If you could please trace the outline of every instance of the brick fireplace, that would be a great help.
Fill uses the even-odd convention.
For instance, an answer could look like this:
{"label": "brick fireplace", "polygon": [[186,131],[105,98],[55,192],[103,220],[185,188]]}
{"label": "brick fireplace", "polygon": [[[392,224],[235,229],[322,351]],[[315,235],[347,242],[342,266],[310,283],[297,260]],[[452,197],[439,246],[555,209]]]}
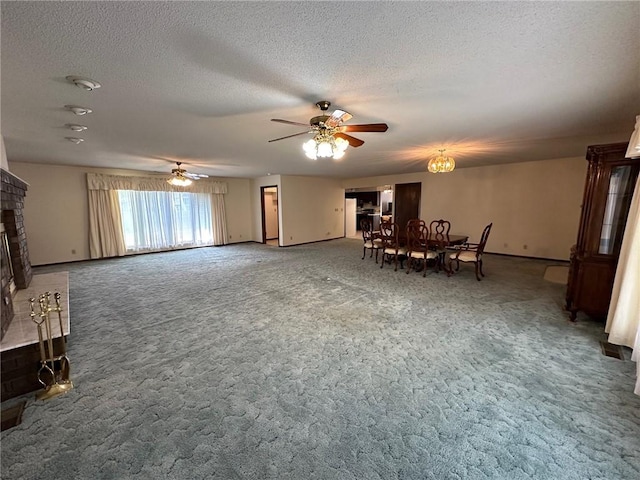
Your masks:
{"label": "brick fireplace", "polygon": [[0,244],[2,257],[1,280],[2,309],[0,339],[3,338],[14,316],[12,282],[17,289],[26,289],[32,281],[32,271],[28,253],[27,242],[23,219],[24,203],[28,184],[9,172],[1,169],[1,215],[3,230],[2,234],[3,238]]}

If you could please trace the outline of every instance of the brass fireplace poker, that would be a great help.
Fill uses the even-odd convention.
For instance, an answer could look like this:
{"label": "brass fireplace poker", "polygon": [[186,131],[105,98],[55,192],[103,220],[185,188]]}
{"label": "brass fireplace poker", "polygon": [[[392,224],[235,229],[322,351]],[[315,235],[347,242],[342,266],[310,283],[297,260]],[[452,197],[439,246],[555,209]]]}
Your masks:
{"label": "brass fireplace poker", "polygon": [[[59,292],[54,293],[55,307],[51,303],[51,293],[47,292],[39,296],[38,301],[40,311],[36,313],[35,308],[35,298],[29,298],[31,311],[30,315],[37,327],[40,352],[40,368],[38,372],[38,381],[43,385],[44,389],[36,394],[36,399],[46,400],[65,393],[73,388],[73,384],[70,379],[70,365],[66,350],[66,341],[64,333]],[[54,351],[53,340],[53,335],[50,316],[51,312],[57,312],[61,337],[61,354],[56,356]],[[43,325],[46,335],[46,343],[43,334]]]}

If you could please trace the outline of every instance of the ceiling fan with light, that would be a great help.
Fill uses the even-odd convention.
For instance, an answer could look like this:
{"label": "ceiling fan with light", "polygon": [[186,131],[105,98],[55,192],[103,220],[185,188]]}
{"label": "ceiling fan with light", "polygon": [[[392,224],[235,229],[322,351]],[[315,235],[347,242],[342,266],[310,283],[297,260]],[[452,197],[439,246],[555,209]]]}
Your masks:
{"label": "ceiling fan with light", "polygon": [[171,177],[166,181],[175,186],[190,186],[193,180],[197,180],[203,178],[208,178],[208,175],[204,174],[198,174],[188,173],[185,169],[181,167],[182,162],[176,162],[177,168],[172,169],[171,173]]}
{"label": "ceiling fan with light", "polygon": [[365,142],[345,132],[385,132],[388,128],[387,123],[380,123],[353,125],[346,125],[342,123],[351,119],[352,115],[345,111],[337,109],[330,115],[326,113],[332,103],[324,100],[316,103],[323,114],[311,118],[308,124],[280,119],[270,119],[276,122],[307,127],[306,131],[270,140],[272,142],[307,134],[314,134],[313,138],[303,144],[306,156],[314,160],[318,157],[328,157],[336,159],[342,158],[348,146],[359,147]]}

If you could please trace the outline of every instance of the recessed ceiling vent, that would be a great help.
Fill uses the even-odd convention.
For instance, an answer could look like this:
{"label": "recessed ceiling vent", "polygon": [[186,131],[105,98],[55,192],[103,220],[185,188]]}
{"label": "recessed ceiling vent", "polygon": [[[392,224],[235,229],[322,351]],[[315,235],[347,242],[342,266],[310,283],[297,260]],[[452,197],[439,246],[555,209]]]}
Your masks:
{"label": "recessed ceiling vent", "polygon": [[96,89],[101,87],[101,84],[91,79],[85,77],[77,76],[66,76],[66,80],[80,88],[81,88],[87,91],[92,91]]}
{"label": "recessed ceiling vent", "polygon": [[87,114],[92,113],[91,109],[75,105],[65,105],[65,108],[77,115],[83,115]]}
{"label": "recessed ceiling vent", "polygon": [[87,130],[88,127],[84,125],[74,124],[65,124],[65,127],[71,130],[76,132],[80,132],[86,130]]}

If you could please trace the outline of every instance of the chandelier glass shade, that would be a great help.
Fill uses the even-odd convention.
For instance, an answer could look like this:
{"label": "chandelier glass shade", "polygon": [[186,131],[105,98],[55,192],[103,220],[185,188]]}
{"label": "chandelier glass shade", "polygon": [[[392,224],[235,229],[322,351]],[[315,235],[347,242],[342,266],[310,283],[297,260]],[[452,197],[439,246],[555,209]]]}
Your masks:
{"label": "chandelier glass shade", "polygon": [[175,186],[185,187],[190,185],[192,184],[192,180],[181,175],[175,175],[168,179],[167,182],[172,185]]}
{"label": "chandelier glass shade", "polygon": [[445,173],[453,171],[455,167],[455,161],[452,157],[448,157],[444,155],[445,149],[440,150],[440,155],[436,157],[429,160],[427,168],[429,172],[434,173]]}
{"label": "chandelier glass shade", "polygon": [[314,137],[303,144],[303,148],[307,157],[315,161],[318,157],[338,159],[343,157],[349,144],[348,141],[340,137],[336,138],[332,134],[324,132],[319,132]]}

